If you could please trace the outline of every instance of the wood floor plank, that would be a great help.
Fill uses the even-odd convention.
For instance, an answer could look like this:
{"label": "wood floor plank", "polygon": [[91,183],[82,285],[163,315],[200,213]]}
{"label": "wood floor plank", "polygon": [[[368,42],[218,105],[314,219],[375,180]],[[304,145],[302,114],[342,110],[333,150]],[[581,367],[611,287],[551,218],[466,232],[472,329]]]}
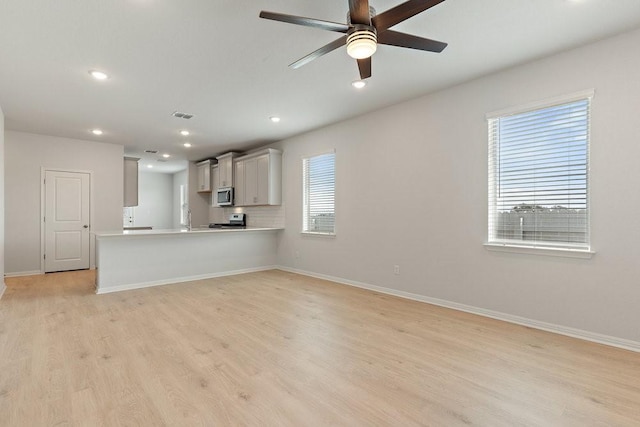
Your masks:
{"label": "wood floor plank", "polygon": [[423,426],[640,426],[640,354],[490,319],[281,271],[268,271],[95,296],[94,271],[80,271],[6,279],[8,287],[0,303],[0,425],[136,425],[359,426],[382,425]]}

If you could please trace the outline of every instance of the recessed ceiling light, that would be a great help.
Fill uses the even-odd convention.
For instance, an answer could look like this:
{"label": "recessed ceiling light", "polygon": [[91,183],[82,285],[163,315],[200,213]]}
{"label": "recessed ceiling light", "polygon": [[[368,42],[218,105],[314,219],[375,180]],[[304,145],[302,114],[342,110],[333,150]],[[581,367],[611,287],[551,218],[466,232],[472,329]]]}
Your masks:
{"label": "recessed ceiling light", "polygon": [[363,80],[358,80],[351,83],[354,88],[359,89],[363,88],[366,86],[366,82]]}
{"label": "recessed ceiling light", "polygon": [[191,133],[187,130],[181,130],[180,133],[183,136],[187,136]]}
{"label": "recessed ceiling light", "polygon": [[148,163],[147,168],[153,168],[153,165],[149,164]]}
{"label": "recessed ceiling light", "polygon": [[277,123],[281,121],[280,117],[275,116],[271,116],[269,119],[274,123]]}
{"label": "recessed ceiling light", "polygon": [[99,129],[93,129],[91,132],[95,135],[97,135],[98,136],[103,134],[103,131]]}
{"label": "recessed ceiling light", "polygon": [[101,71],[95,70],[90,70],[89,73],[94,79],[99,80],[105,80],[109,78],[109,76],[105,73]]}
{"label": "recessed ceiling light", "polygon": [[186,143],[183,144],[184,147],[189,148],[192,146],[191,143],[186,142]]}
{"label": "recessed ceiling light", "polygon": [[169,156],[171,155],[166,153],[162,155],[162,157],[167,158],[171,157]]}

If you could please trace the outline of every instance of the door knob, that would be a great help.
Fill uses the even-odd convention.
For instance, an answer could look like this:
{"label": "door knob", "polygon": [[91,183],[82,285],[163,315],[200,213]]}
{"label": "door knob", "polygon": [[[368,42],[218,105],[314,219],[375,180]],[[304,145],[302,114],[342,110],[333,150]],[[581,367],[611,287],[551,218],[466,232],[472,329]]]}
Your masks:
{"label": "door knob", "polygon": [[84,227],[85,229],[89,227],[88,225],[83,225],[83,229]]}

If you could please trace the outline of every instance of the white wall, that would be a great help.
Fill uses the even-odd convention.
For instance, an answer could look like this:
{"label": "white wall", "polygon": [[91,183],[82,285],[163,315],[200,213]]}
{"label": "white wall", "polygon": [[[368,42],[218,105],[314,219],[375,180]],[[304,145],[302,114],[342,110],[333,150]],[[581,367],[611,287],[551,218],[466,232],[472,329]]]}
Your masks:
{"label": "white wall", "polygon": [[138,206],[133,208],[134,216],[134,226],[151,226],[155,229],[170,229],[173,225],[173,174],[158,173],[139,171],[138,176],[138,191],[139,201]]}
{"label": "white wall", "polygon": [[180,219],[181,210],[180,195],[180,186],[183,185],[185,186],[185,191],[189,192],[188,191],[188,186],[187,188],[188,180],[187,181],[188,173],[186,169],[182,171],[173,174],[172,183],[173,188],[172,195],[173,204],[172,205],[172,228],[181,228],[182,226]]}
{"label": "white wall", "polygon": [[[123,146],[18,132],[8,131],[5,135],[5,249],[5,270],[7,274],[15,273],[39,272],[41,267],[40,219],[41,167],[89,171],[93,171],[92,184],[93,216],[92,231],[118,230],[122,228],[123,184]],[[95,265],[94,247],[92,238],[91,265]]]}
{"label": "white wall", "polygon": [[[443,300],[640,343],[640,287],[638,283],[640,252],[639,189],[640,121],[637,117],[640,97],[640,57],[636,52],[640,41],[640,30],[495,74],[275,144],[284,150],[284,198],[287,205],[286,228],[279,241],[279,263],[288,267]],[[596,90],[592,112],[591,178],[592,242],[596,254],[591,260],[490,252],[483,247],[487,234],[487,112],[592,88]],[[336,148],[337,213],[336,238],[301,236],[301,156],[320,153]],[[393,264],[400,265],[401,275],[393,275]]]}
{"label": "white wall", "polygon": [[4,159],[5,155],[4,128],[4,114],[0,106],[0,298],[5,290],[4,276],[5,270],[5,251],[4,247],[5,233],[4,229],[5,217],[5,172]]}

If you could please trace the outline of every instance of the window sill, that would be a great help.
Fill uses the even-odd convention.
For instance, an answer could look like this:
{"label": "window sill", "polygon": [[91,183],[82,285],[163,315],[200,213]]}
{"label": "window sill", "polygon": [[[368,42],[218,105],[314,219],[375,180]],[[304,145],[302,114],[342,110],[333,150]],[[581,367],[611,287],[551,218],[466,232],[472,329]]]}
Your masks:
{"label": "window sill", "polygon": [[335,231],[334,233],[324,232],[303,231],[302,231],[301,230],[301,235],[306,236],[310,236],[327,237],[332,238],[336,236]]}
{"label": "window sill", "polygon": [[514,253],[537,255],[563,257],[585,259],[591,259],[595,252],[590,250],[545,247],[541,247],[521,245],[498,243],[485,243],[484,245],[486,249],[490,251]]}

